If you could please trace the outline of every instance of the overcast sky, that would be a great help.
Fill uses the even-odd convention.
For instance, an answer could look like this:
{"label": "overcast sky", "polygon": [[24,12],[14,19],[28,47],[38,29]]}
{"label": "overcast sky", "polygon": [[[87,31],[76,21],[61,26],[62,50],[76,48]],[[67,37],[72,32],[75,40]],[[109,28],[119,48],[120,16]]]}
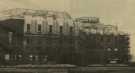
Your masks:
{"label": "overcast sky", "polygon": [[[134,22],[133,18],[135,17],[135,16],[133,16],[135,11],[134,7],[135,5],[135,1],[133,0],[101,0],[103,1],[95,0],[56,0],[58,1],[54,0],[0,0],[0,10],[6,9],[17,8],[29,8],[40,9],[57,10],[62,11],[66,11],[71,14],[71,15],[76,17],[77,16],[97,16],[101,18],[102,22],[104,22],[108,24],[115,24],[124,25],[128,23],[131,27],[128,31],[130,31],[135,28],[132,27]],[[121,27],[124,28],[128,29],[128,25]]]}
{"label": "overcast sky", "polygon": [[[124,31],[132,33],[131,34],[131,55],[132,53],[134,57],[135,55],[135,0],[0,0],[0,11],[7,9],[16,8],[22,8],[39,9],[55,10],[62,11],[66,11],[71,15],[74,17],[83,16],[95,16],[100,17],[102,22],[106,24],[109,24],[118,25],[120,29]],[[135,56],[134,59],[135,61]]]}

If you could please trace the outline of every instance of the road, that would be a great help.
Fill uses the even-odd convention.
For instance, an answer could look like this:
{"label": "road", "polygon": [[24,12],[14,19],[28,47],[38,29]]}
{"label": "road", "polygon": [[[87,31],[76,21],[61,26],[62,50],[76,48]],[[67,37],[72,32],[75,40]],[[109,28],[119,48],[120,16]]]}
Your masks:
{"label": "road", "polygon": [[38,67],[4,67],[0,68],[0,73],[135,73],[135,67],[82,67],[68,68],[61,67],[57,68],[56,67],[54,68]]}

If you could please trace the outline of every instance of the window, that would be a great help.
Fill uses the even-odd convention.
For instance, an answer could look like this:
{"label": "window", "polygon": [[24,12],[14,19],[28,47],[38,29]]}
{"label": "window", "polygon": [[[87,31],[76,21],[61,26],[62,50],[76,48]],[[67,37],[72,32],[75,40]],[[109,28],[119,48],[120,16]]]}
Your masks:
{"label": "window", "polygon": [[26,40],[26,45],[29,44],[33,43],[32,42],[32,39],[28,38]]}
{"label": "window", "polygon": [[63,31],[63,27],[61,25],[60,27],[60,33],[64,32]]}
{"label": "window", "polygon": [[112,64],[116,64],[118,62],[115,60],[111,60],[110,63]]}
{"label": "window", "polygon": [[38,61],[39,60],[39,56],[37,55],[35,55],[35,60]]}
{"label": "window", "polygon": [[95,34],[97,31],[97,29],[91,29],[91,33]]}
{"label": "window", "polygon": [[22,56],[21,54],[14,54],[13,57],[14,55],[14,60],[21,60]]}
{"label": "window", "polygon": [[10,60],[10,55],[8,54],[3,55],[5,56],[5,60],[7,61]]}
{"label": "window", "polygon": [[118,51],[117,47],[116,49],[115,47],[114,51]]}
{"label": "window", "polygon": [[48,56],[44,56],[44,62],[47,62],[48,58]]}
{"label": "window", "polygon": [[19,59],[23,57],[22,56],[20,53],[18,56]]}
{"label": "window", "polygon": [[72,35],[73,35],[73,27],[70,27],[69,30],[69,34]]}
{"label": "window", "polygon": [[13,43],[12,42],[12,40],[13,32],[9,32],[8,34],[9,38],[9,44]]}
{"label": "window", "polygon": [[107,48],[107,51],[111,51],[111,48]]}
{"label": "window", "polygon": [[27,41],[26,38],[23,42],[24,48],[27,44]]}
{"label": "window", "polygon": [[29,56],[30,61],[34,60],[33,59],[33,55],[31,53]]}
{"label": "window", "polygon": [[38,28],[38,32],[41,32],[41,25],[39,23]]}
{"label": "window", "polygon": [[27,32],[30,32],[30,24],[27,24]]}
{"label": "window", "polygon": [[49,33],[52,33],[52,25],[49,25]]}
{"label": "window", "polygon": [[73,33],[73,27],[70,27],[70,28],[69,32],[72,33]]}
{"label": "window", "polygon": [[42,39],[38,39],[37,42],[37,44],[41,45],[42,43]]}

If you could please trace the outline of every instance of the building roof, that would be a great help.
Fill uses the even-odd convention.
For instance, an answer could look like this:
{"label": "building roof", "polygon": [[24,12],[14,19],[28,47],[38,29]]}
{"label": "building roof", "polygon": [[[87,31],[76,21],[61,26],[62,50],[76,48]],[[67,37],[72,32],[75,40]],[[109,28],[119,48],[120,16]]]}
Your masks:
{"label": "building roof", "polygon": [[11,9],[5,10],[1,12],[0,13],[2,16],[3,14],[2,19],[6,18],[4,19],[8,18],[12,18],[23,19],[25,15],[39,16],[52,16],[53,15],[57,17],[70,18],[71,20],[71,17],[68,13],[63,11],[63,12],[48,10],[36,10],[30,9],[18,8],[14,8],[16,9]]}

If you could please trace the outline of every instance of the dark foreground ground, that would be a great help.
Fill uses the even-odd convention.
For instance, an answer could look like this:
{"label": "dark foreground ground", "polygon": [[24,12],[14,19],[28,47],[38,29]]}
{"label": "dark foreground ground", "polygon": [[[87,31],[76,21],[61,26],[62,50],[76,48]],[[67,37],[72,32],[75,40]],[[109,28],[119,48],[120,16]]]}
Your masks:
{"label": "dark foreground ground", "polygon": [[1,67],[0,69],[0,73],[135,73],[135,67],[128,67],[130,66],[123,67],[119,66],[121,67],[116,66],[118,67],[104,67],[106,66],[100,67],[73,67],[65,66],[67,67],[63,66],[52,66],[54,67],[48,66],[22,66],[24,67],[20,66],[10,66],[6,67]]}

